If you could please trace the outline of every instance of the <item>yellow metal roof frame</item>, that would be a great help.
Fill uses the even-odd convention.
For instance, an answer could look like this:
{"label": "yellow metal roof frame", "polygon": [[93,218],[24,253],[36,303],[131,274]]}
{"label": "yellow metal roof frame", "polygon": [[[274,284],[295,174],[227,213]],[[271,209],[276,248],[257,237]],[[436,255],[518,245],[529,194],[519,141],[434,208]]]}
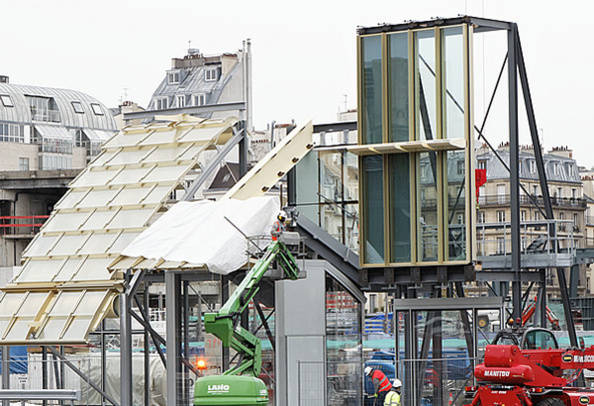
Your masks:
{"label": "yellow metal roof frame", "polygon": [[58,203],[54,212],[24,253],[25,263],[12,283],[1,289],[3,293],[0,297],[0,345],[78,344],[85,343],[89,333],[97,327],[103,318],[113,314],[113,302],[123,288],[122,272],[111,272],[106,268],[134,238],[147,228],[152,218],[163,209],[171,191],[180,185],[187,173],[198,166],[199,155],[211,146],[223,144],[232,137],[236,119],[206,120],[182,116],[180,121],[128,127],[105,143],[102,154],[73,180],[67,193]]}

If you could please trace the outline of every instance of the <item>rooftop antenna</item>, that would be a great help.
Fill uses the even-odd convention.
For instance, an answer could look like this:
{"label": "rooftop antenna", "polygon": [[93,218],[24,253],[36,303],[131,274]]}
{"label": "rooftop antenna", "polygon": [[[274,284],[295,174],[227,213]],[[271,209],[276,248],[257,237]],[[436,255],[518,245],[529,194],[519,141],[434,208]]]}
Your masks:
{"label": "rooftop antenna", "polygon": [[347,94],[343,94],[344,100],[344,110],[346,113],[347,109],[348,94],[347,96]]}

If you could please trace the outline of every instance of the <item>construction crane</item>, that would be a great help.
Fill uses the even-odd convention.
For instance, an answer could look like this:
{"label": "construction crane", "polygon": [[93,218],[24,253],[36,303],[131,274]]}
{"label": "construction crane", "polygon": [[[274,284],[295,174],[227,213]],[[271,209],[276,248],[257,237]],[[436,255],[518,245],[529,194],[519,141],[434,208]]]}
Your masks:
{"label": "construction crane", "polygon": [[261,351],[261,340],[240,325],[240,317],[258,291],[260,282],[269,268],[271,264],[275,260],[283,271],[286,278],[294,280],[298,278],[299,270],[296,261],[281,238],[268,245],[263,256],[246,275],[238,287],[219,311],[215,313],[205,313],[204,318],[204,325],[207,333],[211,333],[220,339],[223,347],[234,349],[239,354],[239,359],[235,366],[226,371],[221,375],[206,376],[198,379],[195,386],[194,397],[194,405],[212,406],[217,405],[266,405],[268,401],[268,394],[266,386],[263,381],[258,378],[262,364]]}
{"label": "construction crane", "polygon": [[[532,317],[536,313],[537,305],[536,300],[529,303],[526,307],[522,313],[522,325],[526,326]],[[558,331],[560,330],[560,325],[559,320],[547,305],[546,307],[546,316],[551,324],[553,330]]]}
{"label": "construction crane", "polygon": [[467,397],[472,398],[471,406],[493,406],[497,405],[514,406],[573,406],[594,404],[594,389],[574,386],[583,369],[594,370],[594,347],[560,349],[552,331],[540,328],[517,328],[515,332],[499,334],[492,345],[487,345],[483,363],[476,366],[474,373],[479,386],[465,388]]}

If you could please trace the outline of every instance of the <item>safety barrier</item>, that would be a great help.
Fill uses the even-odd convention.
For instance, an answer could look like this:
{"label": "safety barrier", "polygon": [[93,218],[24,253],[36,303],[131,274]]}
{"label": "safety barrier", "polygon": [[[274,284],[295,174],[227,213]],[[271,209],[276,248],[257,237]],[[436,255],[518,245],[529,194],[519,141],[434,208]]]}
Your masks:
{"label": "safety barrier", "polygon": [[42,226],[49,217],[49,215],[36,215],[32,216],[0,216],[0,231],[2,235],[29,234],[36,234],[41,226]]}

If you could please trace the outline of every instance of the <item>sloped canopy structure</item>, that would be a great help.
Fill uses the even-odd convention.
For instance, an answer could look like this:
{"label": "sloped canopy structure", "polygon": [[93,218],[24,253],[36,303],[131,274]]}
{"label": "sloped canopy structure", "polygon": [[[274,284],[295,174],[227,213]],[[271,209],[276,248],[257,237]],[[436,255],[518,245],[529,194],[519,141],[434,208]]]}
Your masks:
{"label": "sloped canopy structure", "polygon": [[73,181],[68,192],[57,205],[51,217],[24,253],[25,262],[20,273],[4,288],[0,301],[0,341],[1,345],[16,344],[70,344],[85,343],[87,336],[113,310],[115,298],[123,288],[123,278],[120,272],[110,272],[107,268],[132,241],[149,226],[158,213],[167,209],[166,204],[172,192],[184,184],[186,174],[199,167],[198,159],[204,151],[226,143],[233,135],[236,119],[216,120],[197,119],[183,116],[177,122],[159,122],[144,126],[128,127],[105,143],[102,154]]}
{"label": "sloped canopy structure", "polygon": [[[298,162],[313,148],[313,125],[310,121],[297,127],[260,161],[229,190],[211,211],[222,213],[214,223],[199,222],[201,215],[199,204],[193,202],[191,207],[183,205],[168,214],[166,221],[156,223],[132,244],[109,268],[114,270],[141,269],[206,269],[219,274],[228,274],[238,269],[243,264],[237,255],[244,256],[245,247],[243,243],[244,238],[223,219],[222,214],[228,213],[232,221],[251,236],[269,232],[269,228],[273,221],[276,211],[272,210],[272,218],[270,200],[254,198],[263,196],[270,189]],[[208,242],[209,248],[195,248],[216,231],[228,235],[224,238],[217,238]],[[187,243],[189,236],[184,230],[196,230],[199,226],[205,235],[193,236],[191,245]],[[162,235],[171,235],[170,246],[176,248],[169,250],[161,246]],[[234,218],[230,215],[236,210],[241,210],[241,216]],[[218,253],[229,258],[217,257],[212,253]],[[225,227],[225,231],[221,232],[220,227]],[[247,225],[253,217],[252,224]],[[205,213],[212,209],[206,208]]]}

